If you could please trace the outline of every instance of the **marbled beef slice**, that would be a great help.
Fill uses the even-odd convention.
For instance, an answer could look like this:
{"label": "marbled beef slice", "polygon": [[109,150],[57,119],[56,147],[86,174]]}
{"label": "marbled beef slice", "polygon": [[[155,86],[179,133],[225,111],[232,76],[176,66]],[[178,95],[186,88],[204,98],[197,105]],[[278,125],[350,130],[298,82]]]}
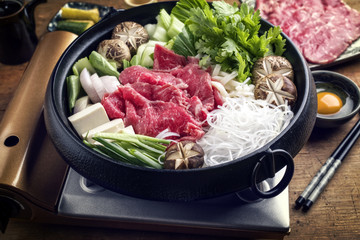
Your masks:
{"label": "marbled beef slice", "polygon": [[359,38],[360,34],[360,13],[348,6],[340,0],[289,0],[285,1],[279,0],[256,0],[256,6],[261,12],[261,16],[270,22],[281,27],[284,33],[287,34],[294,43],[300,50],[308,62],[319,64],[325,64],[330,63],[337,59],[348,47],[352,42]]}

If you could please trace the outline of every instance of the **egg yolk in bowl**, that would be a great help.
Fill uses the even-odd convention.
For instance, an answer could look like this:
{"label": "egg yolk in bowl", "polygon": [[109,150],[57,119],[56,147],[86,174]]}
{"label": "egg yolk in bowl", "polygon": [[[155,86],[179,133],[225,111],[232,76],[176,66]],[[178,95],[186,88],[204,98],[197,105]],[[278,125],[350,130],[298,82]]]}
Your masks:
{"label": "egg yolk in bowl", "polygon": [[320,114],[333,114],[339,112],[343,105],[343,103],[340,97],[333,93],[329,92],[319,92],[318,94],[317,92],[318,107],[317,112]]}

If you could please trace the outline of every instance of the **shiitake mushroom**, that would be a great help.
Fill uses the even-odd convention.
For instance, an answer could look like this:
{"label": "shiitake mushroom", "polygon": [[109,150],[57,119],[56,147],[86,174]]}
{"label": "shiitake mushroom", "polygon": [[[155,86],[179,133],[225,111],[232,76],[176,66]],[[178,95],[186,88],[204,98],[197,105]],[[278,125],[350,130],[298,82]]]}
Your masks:
{"label": "shiitake mushroom", "polygon": [[285,57],[279,56],[267,56],[257,60],[254,64],[252,71],[252,82],[256,85],[260,79],[261,79],[271,74],[279,74],[293,81],[294,75],[293,68],[291,64]]}
{"label": "shiitake mushroom", "polygon": [[278,106],[283,104],[287,101],[290,106],[294,105],[297,99],[297,89],[294,83],[288,78],[280,74],[271,74],[266,76],[259,80],[255,87],[254,94],[255,99],[260,99],[265,100],[270,103]]}
{"label": "shiitake mushroom", "polygon": [[118,39],[107,39],[109,40],[104,40],[98,44],[97,52],[111,62],[115,62],[117,68],[121,68],[124,60],[130,61],[131,57],[131,55],[130,51],[128,47],[122,40]]}
{"label": "shiitake mushroom", "polygon": [[204,152],[201,146],[194,142],[189,140],[185,140],[176,143],[169,147],[166,152],[165,156],[164,169],[173,169],[177,170],[180,169],[184,169],[201,168],[204,163]]}
{"label": "shiitake mushroom", "polygon": [[124,21],[114,27],[112,34],[112,39],[119,39],[126,43],[132,54],[135,54],[137,50],[140,45],[149,41],[149,35],[146,29],[141,25],[135,22],[129,21]]}

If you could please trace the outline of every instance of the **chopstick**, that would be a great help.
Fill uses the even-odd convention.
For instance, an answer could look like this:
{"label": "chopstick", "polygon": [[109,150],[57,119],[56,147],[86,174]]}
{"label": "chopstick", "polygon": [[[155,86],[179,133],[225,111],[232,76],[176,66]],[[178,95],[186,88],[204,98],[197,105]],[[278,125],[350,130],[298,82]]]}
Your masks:
{"label": "chopstick", "polygon": [[360,136],[360,118],[350,131],[345,137],[323,165],[319,170],[305,189],[295,202],[295,208],[299,209],[303,205],[303,211],[308,211],[324,189],[335,173],[338,168],[341,164],[352,147]]}

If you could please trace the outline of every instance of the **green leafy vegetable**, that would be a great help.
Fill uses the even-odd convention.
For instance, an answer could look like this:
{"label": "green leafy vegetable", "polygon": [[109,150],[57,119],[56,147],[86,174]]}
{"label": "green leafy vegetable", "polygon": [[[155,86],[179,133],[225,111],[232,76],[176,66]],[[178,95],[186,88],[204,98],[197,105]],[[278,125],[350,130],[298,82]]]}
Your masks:
{"label": "green leafy vegetable", "polygon": [[172,38],[176,36],[181,32],[184,27],[184,24],[173,15],[171,15],[171,19],[169,27],[167,29],[167,33],[170,38]]}
{"label": "green leafy vegetable", "polygon": [[171,17],[165,9],[161,9],[157,18],[158,20],[158,25],[162,26],[164,29],[168,29],[170,27],[171,21]]}
{"label": "green leafy vegetable", "polygon": [[[234,2],[233,6],[222,1],[216,1],[212,2],[212,7],[204,0],[180,0],[173,9],[170,16],[174,15],[186,25],[182,32],[178,35],[170,46],[176,53],[187,56],[191,53],[195,55],[192,50],[187,51],[193,47],[197,53],[210,58],[213,63],[220,63],[223,71],[230,72],[236,71],[238,74],[238,81],[245,81],[251,74],[251,69],[254,62],[260,58],[269,55],[282,55],[285,50],[285,41],[280,34],[282,30],[278,27],[271,28],[261,36],[260,31],[261,26],[260,21],[261,19],[259,11],[255,11],[245,3],[241,4],[240,9]],[[184,34],[190,37],[190,41],[184,41]]]}
{"label": "green leafy vegetable", "polygon": [[156,41],[166,42],[170,39],[168,35],[167,34],[167,29],[166,29],[160,24],[158,24],[155,29],[155,31],[151,39],[152,39]]}
{"label": "green leafy vegetable", "polygon": [[184,22],[190,17],[190,9],[197,8],[201,8],[201,9],[208,5],[209,4],[205,1],[193,0],[182,0],[178,2],[177,2],[175,7],[173,8],[171,13],[181,21]]}
{"label": "green leafy vegetable", "polygon": [[195,48],[195,40],[194,36],[187,26],[185,26],[182,30],[182,32],[177,35],[173,40],[173,45],[172,43],[171,49],[176,53],[182,55],[186,57],[189,56],[193,56],[197,55],[197,52]]}
{"label": "green leafy vegetable", "polygon": [[166,42],[178,35],[182,30],[184,26],[184,23],[177,18],[177,17],[172,14],[170,15],[165,9],[161,9],[158,16],[157,17],[157,24],[154,26],[153,24],[149,24],[145,25],[145,29],[147,29],[150,37],[150,39],[157,41]]}

